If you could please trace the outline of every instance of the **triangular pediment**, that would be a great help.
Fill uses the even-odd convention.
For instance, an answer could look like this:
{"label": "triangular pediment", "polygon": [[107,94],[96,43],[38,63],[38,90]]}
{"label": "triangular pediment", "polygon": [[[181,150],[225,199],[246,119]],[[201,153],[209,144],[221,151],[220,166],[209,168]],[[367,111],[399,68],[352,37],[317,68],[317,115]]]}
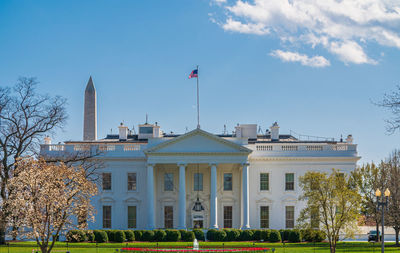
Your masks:
{"label": "triangular pediment", "polygon": [[207,132],[200,129],[196,129],[192,131],[185,134],[159,144],[144,151],[146,154],[159,153],[229,153],[248,154],[252,152],[251,150],[233,142],[224,139]]}

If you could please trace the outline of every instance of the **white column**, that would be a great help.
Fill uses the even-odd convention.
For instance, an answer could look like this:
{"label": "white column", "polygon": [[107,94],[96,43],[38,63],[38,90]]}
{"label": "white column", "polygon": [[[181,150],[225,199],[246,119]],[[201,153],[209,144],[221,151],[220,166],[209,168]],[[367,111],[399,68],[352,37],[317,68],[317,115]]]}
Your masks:
{"label": "white column", "polygon": [[179,214],[179,223],[178,228],[181,229],[186,229],[186,195],[185,176],[185,164],[179,164]]}
{"label": "white column", "polygon": [[245,163],[247,164],[243,164],[242,173],[242,185],[243,211],[243,225],[242,229],[248,229],[250,228],[249,219],[249,181],[248,183],[249,177],[249,168],[248,170],[249,164]]}
{"label": "white column", "polygon": [[155,219],[154,200],[154,169],[152,164],[147,165],[147,229],[151,230],[156,228],[155,227]]}
{"label": "white column", "polygon": [[210,204],[210,228],[218,228],[217,215],[217,168],[216,164],[211,164],[211,185]]}

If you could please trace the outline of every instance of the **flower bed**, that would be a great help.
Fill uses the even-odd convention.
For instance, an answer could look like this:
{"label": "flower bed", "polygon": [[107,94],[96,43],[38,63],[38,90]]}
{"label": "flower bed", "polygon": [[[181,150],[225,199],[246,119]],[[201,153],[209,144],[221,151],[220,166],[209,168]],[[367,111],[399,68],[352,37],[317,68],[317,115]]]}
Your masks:
{"label": "flower bed", "polygon": [[123,248],[122,247],[121,252],[132,252],[130,251],[137,252],[256,252],[260,251],[265,252],[270,249],[268,248],[257,247],[235,248],[204,248],[197,250],[195,250],[191,248],[168,248],[170,249],[164,248],[149,248],[143,247],[139,248],[135,247],[130,247],[128,248]]}

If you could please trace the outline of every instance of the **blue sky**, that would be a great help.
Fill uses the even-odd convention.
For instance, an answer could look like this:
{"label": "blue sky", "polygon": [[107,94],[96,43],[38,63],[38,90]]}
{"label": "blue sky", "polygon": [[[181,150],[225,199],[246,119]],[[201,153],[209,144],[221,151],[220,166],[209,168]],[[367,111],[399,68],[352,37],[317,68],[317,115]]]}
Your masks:
{"label": "blue sky", "polygon": [[[83,110],[83,92],[88,79],[91,74],[98,93],[98,136],[103,137],[123,121],[130,128],[144,122],[147,112],[150,122],[157,121],[165,132],[182,133],[196,127],[196,81],[187,77],[196,64],[200,65],[200,106],[202,128],[213,133],[221,133],[225,123],[230,132],[237,123],[258,123],[264,130],[277,120],[283,134],[291,130],[303,134],[338,138],[352,133],[364,162],[383,159],[392,149],[399,148],[400,134],[386,135],[384,118],[391,117],[389,113],[371,103],[377,101],[400,84],[400,46],[398,38],[400,31],[400,6],[392,1],[367,0],[380,4],[389,10],[371,21],[364,18],[369,6],[335,6],[323,6],[313,5],[314,0],[292,1],[295,14],[300,10],[315,7],[313,15],[328,20],[325,27],[320,20],[312,21],[285,13],[282,6],[265,6],[262,0],[250,1],[197,0],[185,1],[116,1],[88,0],[84,1],[0,1],[0,86],[12,86],[19,76],[35,76],[40,82],[39,91],[53,95],[62,95],[68,99],[68,125],[54,135],[54,141],[82,140]],[[343,9],[353,11],[349,13],[334,13]],[[324,7],[334,11],[328,13]]]}

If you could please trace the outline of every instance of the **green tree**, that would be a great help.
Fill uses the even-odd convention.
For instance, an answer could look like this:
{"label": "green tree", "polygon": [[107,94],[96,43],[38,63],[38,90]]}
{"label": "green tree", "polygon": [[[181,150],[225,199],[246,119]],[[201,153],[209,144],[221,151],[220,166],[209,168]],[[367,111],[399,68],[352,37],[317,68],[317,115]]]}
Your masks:
{"label": "green tree", "polygon": [[[359,167],[351,173],[351,175],[359,190],[362,197],[362,201],[361,212],[367,219],[371,219],[375,222],[376,226],[376,230],[379,231],[379,226],[381,218],[381,212],[377,210],[377,205],[375,193],[376,189],[385,189],[384,185],[385,186],[388,179],[388,174],[385,168],[385,163],[381,162],[378,167],[372,162]],[[379,237],[377,237],[377,241],[379,241]]]}
{"label": "green tree", "polygon": [[386,186],[380,188],[383,193],[384,188],[389,188],[390,192],[391,192],[388,203],[388,211],[384,212],[387,214],[385,218],[385,224],[392,226],[395,231],[396,237],[396,246],[399,246],[400,219],[400,186],[399,188],[400,182],[400,150],[394,150],[390,155],[385,162],[385,166],[384,170],[388,172],[388,180]]}
{"label": "green tree", "polygon": [[311,171],[300,177],[300,185],[303,191],[299,199],[307,202],[306,208],[301,211],[298,223],[302,223],[311,224],[310,220],[311,214],[316,215],[315,210],[317,210],[317,215],[321,223],[321,229],[326,232],[330,247],[330,252],[333,253],[336,251],[336,244],[339,238],[339,233],[343,233],[347,236],[353,236],[357,228],[357,221],[360,214],[361,202],[361,196],[356,185],[351,177],[335,170],[330,174]]}

